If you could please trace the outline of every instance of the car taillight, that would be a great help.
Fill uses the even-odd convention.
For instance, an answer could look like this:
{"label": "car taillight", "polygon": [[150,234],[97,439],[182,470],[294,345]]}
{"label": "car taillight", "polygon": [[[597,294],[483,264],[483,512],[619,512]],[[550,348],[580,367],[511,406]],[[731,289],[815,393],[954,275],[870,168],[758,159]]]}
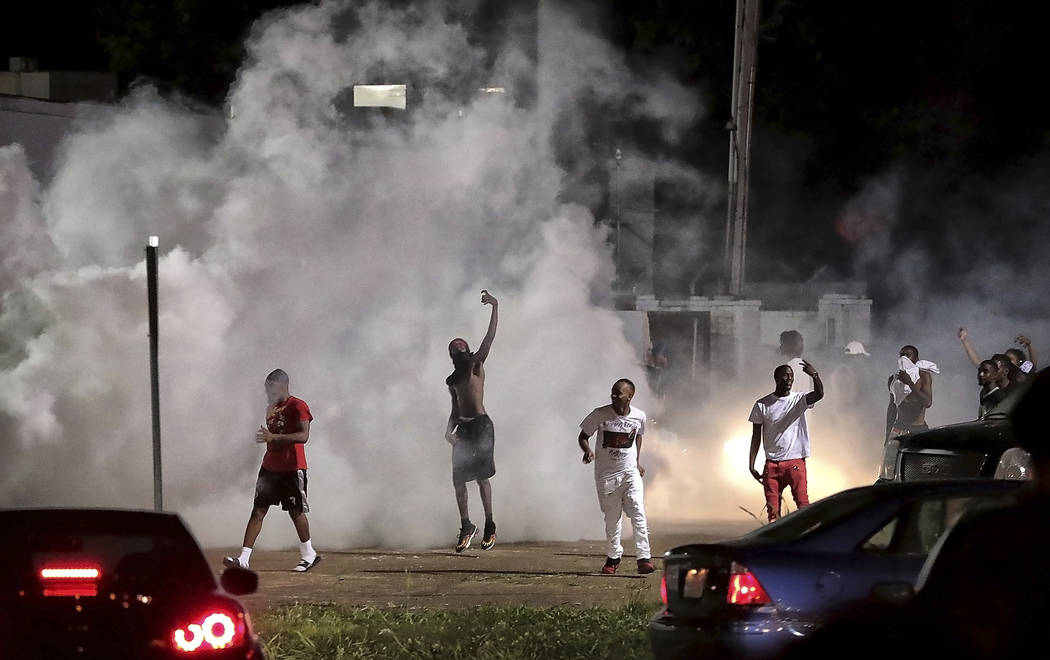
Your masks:
{"label": "car taillight", "polygon": [[203,611],[174,629],[171,634],[170,640],[174,649],[186,654],[204,652],[240,646],[245,642],[246,629],[244,613],[225,606],[221,606]]}
{"label": "car taillight", "polygon": [[727,593],[727,603],[737,605],[761,605],[770,604],[772,600],[754,575],[744,566],[734,561],[731,566],[729,585]]}
{"label": "car taillight", "polygon": [[48,597],[57,596],[80,597],[93,597],[97,595],[98,582],[102,575],[101,569],[97,564],[64,562],[46,564],[40,568],[39,575],[43,588],[43,596]]}
{"label": "car taillight", "polygon": [[666,572],[662,577],[661,582],[660,591],[662,603],[666,606],[668,604],[667,581]]}

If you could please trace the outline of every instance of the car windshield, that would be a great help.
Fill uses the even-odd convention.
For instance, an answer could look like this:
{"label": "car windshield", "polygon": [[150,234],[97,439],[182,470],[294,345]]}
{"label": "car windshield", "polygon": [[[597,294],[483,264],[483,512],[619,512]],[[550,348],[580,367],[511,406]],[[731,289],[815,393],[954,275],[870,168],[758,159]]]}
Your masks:
{"label": "car windshield", "polygon": [[47,511],[34,517],[0,515],[0,540],[12,554],[14,571],[0,571],[0,589],[33,587],[42,569],[93,566],[100,569],[99,590],[126,590],[144,594],[171,591],[210,591],[215,589],[215,581],[193,537],[176,516],[129,516],[116,513],[109,521],[97,511],[87,513]]}
{"label": "car windshield", "polygon": [[809,506],[795,511],[775,521],[749,533],[741,538],[749,543],[768,543],[795,540],[849,516],[877,499],[878,493],[872,487],[841,492],[813,503]]}

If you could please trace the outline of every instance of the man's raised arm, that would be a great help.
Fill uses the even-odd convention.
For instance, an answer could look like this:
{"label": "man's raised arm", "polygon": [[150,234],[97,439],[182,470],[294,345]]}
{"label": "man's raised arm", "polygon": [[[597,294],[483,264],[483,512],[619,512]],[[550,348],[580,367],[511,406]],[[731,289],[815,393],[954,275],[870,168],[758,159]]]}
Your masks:
{"label": "man's raised arm", "polygon": [[1016,339],[1017,342],[1025,348],[1028,354],[1028,361],[1032,363],[1032,372],[1036,371],[1038,367],[1038,361],[1030,339],[1024,335],[1019,335]]}
{"label": "man's raised arm", "polygon": [[496,332],[498,317],[498,300],[486,290],[482,290],[482,296],[481,300],[482,304],[487,304],[492,306],[490,319],[486,335],[475,353],[475,358],[482,362],[486,360]]}
{"label": "man's raised arm", "polygon": [[969,359],[975,368],[979,367],[981,360],[977,352],[970,342],[969,342],[967,329],[964,327],[960,327],[958,331],[957,335]]}
{"label": "man's raised arm", "polygon": [[813,405],[824,397],[824,387],[818,373],[810,363],[803,361],[803,372],[811,377],[814,386],[814,390],[806,394],[806,405]]}

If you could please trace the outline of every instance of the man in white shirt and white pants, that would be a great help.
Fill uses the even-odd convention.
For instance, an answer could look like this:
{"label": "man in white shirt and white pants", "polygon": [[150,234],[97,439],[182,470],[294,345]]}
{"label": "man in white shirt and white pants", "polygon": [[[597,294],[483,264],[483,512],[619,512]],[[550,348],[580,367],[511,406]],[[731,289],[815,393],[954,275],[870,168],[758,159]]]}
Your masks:
{"label": "man in white shirt and white pants", "polygon": [[[818,373],[809,362],[802,361],[802,371],[813,379],[813,391],[806,393],[791,391],[794,380],[793,368],[783,364],[774,370],[775,391],[755,402],[749,418],[754,425],[749,457],[749,470],[756,480],[763,485],[769,522],[776,520],[780,515],[782,491],[790,486],[797,508],[809,505],[807,476],[805,459],[811,454],[805,412],[824,396],[824,389]],[[759,473],[754,466],[760,443],[764,445],[766,459],[763,471]]]}
{"label": "man in white shirt and white pants", "polygon": [[[622,515],[625,511],[631,520],[637,551],[637,571],[641,574],[652,573],[655,569],[652,563],[644,505],[642,476],[645,470],[638,463],[646,421],[646,414],[640,409],[629,405],[635,392],[635,385],[629,379],[620,379],[612,385],[611,404],[594,409],[581,423],[578,442],[583,454],[583,464],[594,462],[597,493],[601,510],[604,514],[607,539],[606,560],[601,572],[605,574],[615,574],[624,550],[621,544]],[[589,437],[597,432],[595,452],[590,449]]]}

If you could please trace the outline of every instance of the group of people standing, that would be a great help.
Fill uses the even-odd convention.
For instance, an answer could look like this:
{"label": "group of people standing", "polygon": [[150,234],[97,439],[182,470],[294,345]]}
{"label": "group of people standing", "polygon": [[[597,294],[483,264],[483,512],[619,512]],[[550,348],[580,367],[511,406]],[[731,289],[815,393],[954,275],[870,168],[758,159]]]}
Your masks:
{"label": "group of people standing", "polygon": [[[491,479],[495,474],[493,424],[484,407],[485,364],[498,326],[498,300],[486,290],[482,290],[481,303],[492,307],[487,333],[476,351],[472,352],[466,339],[455,338],[447,346],[454,370],[445,380],[452,401],[444,437],[452,448],[452,481],[461,523],[454,552],[460,553],[469,548],[480,531],[482,550],[491,550],[496,544],[496,526],[493,516]],[[626,378],[613,383],[610,404],[593,409],[581,423],[578,439],[585,464],[594,463],[598,503],[604,515],[607,538],[606,560],[600,572],[611,575],[617,571],[624,550],[621,544],[622,516],[625,510],[632,523],[637,551],[637,573],[646,574],[653,572],[644,505],[643,468],[638,462],[647,420],[645,412],[631,405],[636,385]],[[246,526],[240,555],[224,557],[224,566],[247,569],[268,508],[278,505],[288,512],[300,540],[301,560],[292,570],[306,573],[323,559],[312,546],[307,515],[307,466],[304,447],[309,438],[312,415],[306,402],[290,394],[288,374],[278,368],[267,376],[263,384],[268,400],[265,423],[256,431],[256,441],[267,446],[257,478],[252,512]],[[485,517],[483,530],[470,520],[467,484],[476,481]],[[592,450],[588,439],[597,433],[596,447]]]}
{"label": "group of people standing", "polygon": [[1030,339],[1023,334],[1016,337],[1015,342],[1024,349],[1013,347],[982,360],[970,341],[967,329],[963,327],[958,329],[958,337],[970,361],[977,370],[977,382],[980,387],[978,407],[978,419],[982,419],[1009,395],[1037,369],[1037,359]]}
{"label": "group of people standing", "polygon": [[[494,426],[484,407],[485,363],[495,337],[498,321],[498,299],[482,289],[480,302],[491,307],[488,329],[477,351],[472,352],[466,339],[454,338],[448,348],[454,371],[445,379],[452,402],[444,436],[452,448],[452,482],[461,520],[454,552],[466,551],[480,532],[482,550],[491,550],[496,544],[496,526],[493,516],[491,478],[495,475]],[[806,413],[825,397],[825,388],[817,368],[802,358],[803,336],[795,329],[781,333],[780,352],[785,361],[773,370],[774,390],[756,401],[748,418],[753,427],[747,468],[763,489],[769,521],[780,518],[783,492],[789,487],[798,508],[809,505],[806,460],[810,455],[810,439]],[[595,408],[582,420],[577,440],[585,464],[593,463],[598,504],[605,518],[606,558],[601,573],[615,574],[624,552],[621,542],[622,516],[626,512],[634,530],[638,574],[654,572],[644,505],[643,468],[639,461],[647,420],[646,413],[631,403],[637,388],[624,377],[612,384],[609,404]],[[224,566],[246,568],[269,506],[279,505],[289,514],[300,540],[301,561],[292,570],[306,572],[322,560],[312,545],[307,514],[307,466],[304,447],[309,438],[312,415],[305,401],[290,395],[288,374],[278,368],[265,377],[264,386],[268,402],[265,422],[256,432],[256,442],[266,445],[240,555],[223,558]],[[889,401],[886,418],[886,438],[927,430],[925,412],[933,404],[933,375],[940,372],[936,364],[920,359],[917,347],[908,344],[900,349],[896,373],[888,378]],[[957,334],[978,373],[981,418],[1035,368],[1036,359],[1029,339],[1022,335],[1016,339],[1028,352],[1013,348],[982,361],[970,343],[965,327]],[[483,529],[470,519],[467,484],[477,483],[485,518]],[[846,346],[845,355],[869,355],[857,341]],[[766,456],[760,472],[754,465],[761,445]],[[597,435],[593,450],[589,438]]]}
{"label": "group of people standing", "polygon": [[[752,475],[763,487],[768,518],[771,522],[780,516],[783,490],[790,488],[797,507],[809,505],[806,460],[811,453],[806,411],[825,396],[824,385],[813,365],[802,359],[803,339],[796,329],[781,333],[780,353],[786,361],[773,371],[774,391],[754,403],[749,419],[753,426],[748,468]],[[933,404],[933,376],[941,372],[934,362],[921,359],[915,345],[905,345],[899,351],[896,371],[886,381],[889,398],[886,414],[886,439],[927,430],[926,412]],[[1020,334],[1015,341],[1024,349],[1013,347],[982,361],[969,341],[966,328],[959,328],[958,336],[970,360],[978,370],[978,382],[981,386],[978,419],[982,419],[1037,368],[1035,352],[1028,337]],[[844,350],[846,356],[869,355],[861,344],[851,341]],[[810,386],[798,388],[795,374],[800,371],[809,376]],[[765,461],[761,472],[754,466],[760,445],[764,447]]]}

